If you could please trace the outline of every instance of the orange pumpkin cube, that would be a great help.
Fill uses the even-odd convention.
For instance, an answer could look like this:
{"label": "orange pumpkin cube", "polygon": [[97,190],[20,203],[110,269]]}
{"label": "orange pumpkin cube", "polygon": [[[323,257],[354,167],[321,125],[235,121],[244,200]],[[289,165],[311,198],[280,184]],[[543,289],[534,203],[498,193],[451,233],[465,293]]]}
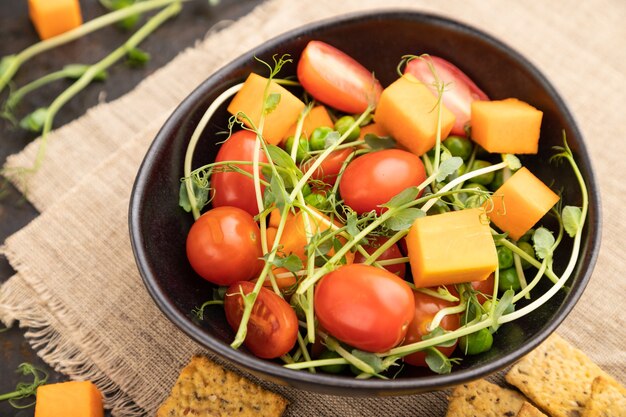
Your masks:
{"label": "orange pumpkin cube", "polygon": [[[325,107],[320,105],[311,109],[305,118],[303,124],[302,133],[306,138],[310,138],[310,136],[315,129],[319,127],[329,127],[333,129],[334,125]],[[284,140],[290,136],[294,135],[297,127],[297,121],[289,129],[286,134]]]}
{"label": "orange pumpkin cube", "polygon": [[501,230],[507,233],[512,239],[517,240],[533,227],[559,200],[559,196],[555,193],[526,168],[522,167],[507,180],[494,192],[491,202],[485,202],[484,207],[491,208],[488,213],[490,220]]}
{"label": "orange pumpkin cube", "polygon": [[363,141],[367,134],[373,134],[379,137],[384,137],[391,136],[389,132],[379,123],[372,123],[362,127],[361,126],[359,139]]}
{"label": "orange pumpkin cube", "polygon": [[415,220],[406,238],[409,259],[415,285],[419,288],[484,280],[498,267],[497,251],[491,233],[488,220],[483,209],[476,208],[423,217]]}
{"label": "orange pumpkin cube", "polygon": [[496,153],[523,154],[536,154],[538,150],[538,144],[543,113],[527,103],[514,98],[504,100],[490,101],[473,101],[471,107],[471,138],[489,152]]}
{"label": "orange pumpkin cube", "polygon": [[103,417],[104,413],[101,393],[95,385],[89,381],[71,381],[67,382],[57,383],[38,386],[36,394],[35,417]]}
{"label": "orange pumpkin cube", "polygon": [[[279,144],[289,129],[297,120],[301,112],[304,108],[305,104],[289,91],[274,81],[272,79],[268,91],[268,97],[272,94],[280,94],[280,99],[276,107],[266,115],[262,135],[265,140],[269,143],[275,145]],[[251,73],[240,90],[232,100],[227,109],[231,114],[235,115],[239,113],[245,114],[252,122],[257,129],[264,106],[263,100],[265,89],[269,80],[254,73]],[[248,127],[252,127],[247,119],[240,118]]]}
{"label": "orange pumpkin cube", "polygon": [[377,106],[374,118],[398,143],[416,155],[420,156],[435,146],[436,141],[438,118],[438,105],[442,106],[441,131],[441,140],[446,138],[454,125],[455,117],[441,102],[438,104],[438,98],[431,92],[430,88],[410,74],[405,74],[385,89],[384,89]]}
{"label": "orange pumpkin cube", "polygon": [[44,40],[66,32],[79,26],[82,24],[82,18],[80,5],[78,0],[29,0],[29,15],[40,38]]}

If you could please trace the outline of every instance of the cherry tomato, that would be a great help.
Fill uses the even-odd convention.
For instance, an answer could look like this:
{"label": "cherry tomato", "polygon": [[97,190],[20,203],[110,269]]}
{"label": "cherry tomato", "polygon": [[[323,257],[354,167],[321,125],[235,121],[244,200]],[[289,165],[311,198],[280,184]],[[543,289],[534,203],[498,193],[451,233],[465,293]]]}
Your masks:
{"label": "cherry tomato", "polygon": [[[323,160],[319,168],[315,170],[311,178],[315,180],[322,181],[330,185],[334,185],[337,179],[337,177],[345,160],[355,151],[352,147],[331,152],[328,157]],[[308,170],[312,165],[315,160],[315,158],[307,160],[301,167],[304,172]]]}
{"label": "cherry tomato", "polygon": [[374,210],[379,214],[383,212],[384,208],[378,206],[387,202],[394,196],[409,187],[421,184],[426,178],[425,170],[420,158],[412,153],[397,149],[388,149],[363,155],[350,162],[343,174],[340,181],[339,188],[341,196],[347,205],[360,214]]}
{"label": "cherry tomato", "polygon": [[[438,311],[444,308],[454,306],[455,303],[443,300],[415,291],[414,290],[415,315],[409,326],[403,345],[414,343],[421,341],[423,336],[429,333],[428,328],[434,317]],[[460,326],[460,314],[446,315],[439,325],[446,330],[457,330]],[[404,357],[404,361],[409,364],[416,366],[427,366],[425,361],[426,353],[422,351]],[[451,347],[436,347],[439,351],[448,357],[452,354],[457,344]]]}
{"label": "cherry tomato", "polygon": [[208,211],[197,219],[190,229],[186,242],[186,248],[187,256],[192,267],[201,277],[217,285],[229,285],[234,282],[254,278],[259,272],[263,265],[260,259],[263,255],[261,246],[260,231],[258,226],[250,214],[236,207],[219,207]]}
{"label": "cherry tomato", "polygon": [[[251,312],[247,327],[247,334],[243,344],[256,356],[267,359],[277,358],[287,353],[294,347],[298,332],[298,320],[294,311],[286,301],[273,292],[265,288],[261,288]],[[252,292],[255,284],[245,281],[232,284],[228,289],[224,301],[224,307],[227,321],[233,330],[237,331],[243,315],[244,305],[242,294],[246,295]]]}
{"label": "cherry tomato", "polygon": [[343,112],[355,114],[364,112],[370,103],[375,105],[378,101],[383,88],[371,72],[345,53],[330,45],[320,41],[310,41],[303,51],[297,66],[297,73],[298,79],[305,90],[311,94],[315,99]]}
{"label": "cherry tomato", "polygon": [[[254,216],[258,214],[258,209],[253,179],[245,175],[235,172],[215,172],[211,178],[211,186],[214,190],[212,203],[214,207],[229,206],[239,207]],[[215,159],[216,162],[229,161],[253,161],[254,147],[256,139],[256,133],[249,131],[243,130],[235,133],[225,142],[222,145]],[[254,172],[251,165],[241,165],[240,168],[250,173]],[[267,162],[264,152],[260,149],[260,155],[259,160],[262,162]],[[262,185],[261,189],[262,193],[264,189]]]}
{"label": "cherry tomato", "polygon": [[410,288],[407,283],[397,276],[383,269],[359,264],[351,264],[339,268],[325,276],[317,285],[314,298],[315,312],[320,323],[331,335],[353,347],[370,352],[384,352],[399,344],[403,339],[415,312],[414,299]]}
{"label": "cherry tomato", "polygon": [[465,125],[470,121],[471,102],[477,100],[489,100],[486,94],[465,74],[457,67],[448,61],[432,55],[424,59],[414,59],[409,62],[405,69],[405,73],[411,74],[428,86],[433,85],[435,79],[429,64],[432,64],[440,81],[446,84],[446,89],[443,95],[443,103],[456,117],[455,123],[450,134],[465,136]]}
{"label": "cherry tomato", "polygon": [[[364,246],[364,249],[370,254],[374,253],[380,246],[387,242],[388,238],[382,236],[378,236],[373,238],[369,239],[369,244]],[[404,257],[396,243],[383,252],[378,258],[378,260],[393,259]],[[405,262],[400,264],[385,266],[385,269],[394,274],[402,278],[404,278],[406,271],[406,266]],[[365,257],[360,252],[356,252],[354,260],[354,263],[362,263],[365,261]]]}

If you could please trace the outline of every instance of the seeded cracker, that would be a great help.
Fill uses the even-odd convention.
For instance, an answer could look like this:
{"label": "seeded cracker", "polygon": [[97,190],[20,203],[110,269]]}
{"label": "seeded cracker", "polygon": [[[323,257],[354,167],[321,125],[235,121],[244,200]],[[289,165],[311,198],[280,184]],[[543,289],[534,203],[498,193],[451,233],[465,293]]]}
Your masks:
{"label": "seeded cracker", "polygon": [[514,391],[500,387],[485,380],[479,380],[472,382],[460,385],[455,388],[450,398],[446,417],[515,417],[525,401],[523,396]]}
{"label": "seeded cracker", "polygon": [[626,417],[626,388],[614,381],[609,380],[600,376],[595,378],[592,384],[591,398],[589,399],[583,412],[582,417]]}
{"label": "seeded cracker", "polygon": [[256,416],[273,417],[282,415],[288,403],[286,399],[276,394],[266,390],[233,372],[224,369],[207,358],[200,356],[194,356],[189,364],[182,370],[170,395],[160,407],[157,413],[157,417],[184,417],[203,416],[227,417],[238,416],[243,417]]}
{"label": "seeded cracker", "polygon": [[554,417],[580,417],[590,396],[592,382],[596,376],[603,376],[613,381],[611,377],[589,359],[584,353],[573,347],[559,336],[554,333],[542,344],[512,367],[506,376],[506,381],[518,388],[537,405]]}
{"label": "seeded cracker", "polygon": [[545,414],[531,404],[527,402],[525,402],[522,407],[518,413],[516,417],[547,417],[546,414]]}

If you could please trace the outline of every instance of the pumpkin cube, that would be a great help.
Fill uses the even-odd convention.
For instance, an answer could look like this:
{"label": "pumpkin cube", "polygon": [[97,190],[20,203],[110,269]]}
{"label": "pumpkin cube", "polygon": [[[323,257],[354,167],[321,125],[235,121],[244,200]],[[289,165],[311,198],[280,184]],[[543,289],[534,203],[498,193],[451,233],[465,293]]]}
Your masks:
{"label": "pumpkin cube", "polygon": [[29,0],[29,16],[40,38],[44,40],[66,32],[79,26],[82,24],[82,18],[79,0]]}
{"label": "pumpkin cube", "polygon": [[[329,127],[333,129],[334,125],[325,107],[321,105],[311,109],[305,118],[303,124],[302,132],[305,137],[309,138],[314,130],[319,127]],[[297,122],[290,127],[285,136],[285,139],[295,134],[297,126]]]}
{"label": "pumpkin cube", "polygon": [[70,381],[68,382],[57,383],[38,386],[36,396],[35,417],[103,417],[104,413],[103,409],[102,396],[97,387],[91,381]]}

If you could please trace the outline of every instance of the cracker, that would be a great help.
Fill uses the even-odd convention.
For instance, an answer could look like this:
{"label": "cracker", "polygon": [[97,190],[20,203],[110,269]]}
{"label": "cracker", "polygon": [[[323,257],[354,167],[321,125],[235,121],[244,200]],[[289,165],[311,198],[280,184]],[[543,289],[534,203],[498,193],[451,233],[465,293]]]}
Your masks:
{"label": "cracker", "polygon": [[593,380],[591,391],[591,396],[587,403],[584,411],[581,417],[626,417],[626,388],[615,381],[599,376]]}
{"label": "cracker", "polygon": [[591,394],[591,385],[594,377],[601,376],[614,380],[583,353],[554,333],[542,344],[515,364],[506,375],[506,381],[515,386],[519,389],[538,406],[554,417],[580,417]]}
{"label": "cracker", "polygon": [[448,411],[445,417],[473,417],[477,416],[486,417],[515,417],[525,401],[523,396],[512,390],[500,387],[482,379],[457,386],[449,399]]}
{"label": "cracker", "polygon": [[520,410],[517,415],[517,417],[547,417],[546,414],[545,414],[531,404],[527,402],[525,402]]}
{"label": "cracker", "polygon": [[281,416],[288,404],[287,400],[279,395],[266,390],[243,377],[233,372],[227,370],[203,356],[194,356],[191,361],[181,372],[169,396],[157,411],[157,417],[230,416],[246,417],[251,416]]}

